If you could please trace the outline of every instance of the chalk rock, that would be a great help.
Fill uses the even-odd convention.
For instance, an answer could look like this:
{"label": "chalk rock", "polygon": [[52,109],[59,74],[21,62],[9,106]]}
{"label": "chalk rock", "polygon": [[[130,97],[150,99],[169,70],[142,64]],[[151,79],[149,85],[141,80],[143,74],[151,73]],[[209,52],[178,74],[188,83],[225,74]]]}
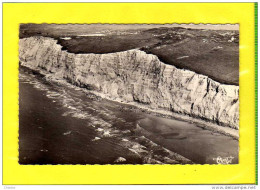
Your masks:
{"label": "chalk rock", "polygon": [[117,158],[114,162],[116,163],[125,162],[127,160],[125,159],[126,158],[121,157]]}
{"label": "chalk rock", "polygon": [[104,54],[74,54],[61,50],[62,46],[58,45],[55,39],[44,37],[32,37],[21,39],[19,43],[19,56],[21,64],[30,68],[42,69],[51,73],[57,78],[62,78],[75,85],[104,94],[108,98],[125,102],[137,102],[141,104],[145,104],[152,109],[161,109],[195,117],[214,122],[220,125],[227,126],[237,129],[239,128],[239,87],[234,85],[225,85],[215,81],[206,76],[188,70],[178,69],[171,65],[166,64],[160,61],[157,56],[135,49],[121,52]]}

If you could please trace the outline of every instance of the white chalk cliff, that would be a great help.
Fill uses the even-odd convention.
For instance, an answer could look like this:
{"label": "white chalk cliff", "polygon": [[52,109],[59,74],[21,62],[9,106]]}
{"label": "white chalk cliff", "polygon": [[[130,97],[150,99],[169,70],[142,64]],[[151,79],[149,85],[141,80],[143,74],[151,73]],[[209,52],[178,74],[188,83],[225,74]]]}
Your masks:
{"label": "white chalk cliff", "polygon": [[121,52],[105,54],[75,54],[62,50],[61,46],[57,44],[57,40],[45,37],[32,37],[28,38],[20,39],[19,46],[19,56],[21,64],[33,68],[38,68],[43,69],[71,83],[106,95],[107,97],[125,102],[137,102],[141,104],[145,104],[154,110],[158,108],[214,122],[224,126],[228,126],[237,129],[239,128],[239,87],[234,85],[229,85],[221,84],[203,75],[188,70],[178,69],[172,65],[168,65],[160,61],[155,55],[149,54],[139,50],[130,50]]}

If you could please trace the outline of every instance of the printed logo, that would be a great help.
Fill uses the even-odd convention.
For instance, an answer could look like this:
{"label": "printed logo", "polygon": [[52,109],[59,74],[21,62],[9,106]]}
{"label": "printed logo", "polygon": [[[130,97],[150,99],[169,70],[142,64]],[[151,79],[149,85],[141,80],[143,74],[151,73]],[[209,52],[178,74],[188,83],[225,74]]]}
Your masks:
{"label": "printed logo", "polygon": [[222,157],[218,156],[217,158],[213,158],[213,160],[217,162],[217,164],[231,164],[233,159],[235,158],[231,156],[227,157]]}

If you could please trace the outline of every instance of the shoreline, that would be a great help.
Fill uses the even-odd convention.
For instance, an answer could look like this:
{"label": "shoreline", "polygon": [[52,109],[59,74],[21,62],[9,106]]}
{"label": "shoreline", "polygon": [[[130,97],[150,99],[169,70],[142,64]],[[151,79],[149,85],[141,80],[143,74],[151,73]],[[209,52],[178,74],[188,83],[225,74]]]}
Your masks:
{"label": "shoreline", "polygon": [[164,118],[180,120],[195,124],[198,127],[218,133],[227,136],[229,136],[237,140],[239,139],[239,128],[238,130],[227,126],[222,126],[212,122],[204,120],[200,118],[195,118],[190,116],[172,112],[167,110],[159,109],[155,110],[148,106],[149,105],[145,105],[135,102],[124,102],[120,99],[118,98],[114,98],[114,99],[109,97],[104,94],[79,87],[68,82],[65,79],[61,78],[57,78],[55,74],[51,73],[48,72],[42,69],[35,67],[31,67],[28,65],[25,66],[21,61],[20,67],[24,68],[30,71],[34,74],[36,74],[40,75],[46,79],[48,81],[54,82],[62,84],[69,85],[74,88],[80,89],[87,93],[93,94],[94,95],[100,98],[103,98],[107,100],[130,106],[134,106],[133,110],[137,112],[142,112],[156,116]]}
{"label": "shoreline", "polygon": [[[75,124],[66,126],[68,122],[64,122],[63,126],[56,129],[61,130],[60,135],[62,137],[70,136],[69,140],[72,136],[82,134],[85,139],[86,133],[78,133],[77,124],[85,126],[81,129],[92,130],[96,132],[94,136],[90,133],[91,138],[89,143],[83,143],[86,145],[94,143],[104,143],[111,136],[116,138],[110,138],[118,141],[116,146],[123,149],[126,152],[120,152],[120,157],[126,158],[127,162],[123,162],[122,164],[127,165],[131,164],[136,165],[148,165],[157,164],[161,165],[174,164],[182,165],[187,164],[197,164],[184,156],[161,145],[142,135],[137,135],[141,130],[134,125],[132,129],[127,128],[123,128],[121,132],[118,131],[116,126],[112,127],[108,127],[104,125],[99,125],[95,126],[95,122],[91,124],[90,120],[77,117],[73,114],[68,114],[65,119],[72,120],[75,118]],[[58,96],[54,93],[59,92],[59,88],[66,89],[65,91],[73,92],[77,91],[84,96],[85,95],[90,100],[102,105],[102,102],[105,101],[109,104],[116,104],[117,110],[121,111],[123,107],[126,108],[123,114],[128,113],[136,115],[142,114],[143,115],[147,115],[144,113],[136,112],[126,105],[105,99],[103,99],[91,93],[86,93],[82,90],[69,84],[65,84],[57,83],[54,81],[47,80],[39,73],[23,67],[20,71],[20,77],[19,79],[20,85],[24,85],[32,87],[47,99],[50,99],[50,103],[60,111],[57,117],[65,117],[64,113],[72,112],[71,106],[75,107],[69,103],[69,106],[61,105],[63,98],[61,98],[59,103],[58,97],[63,97],[62,93]],[[161,157],[156,157],[156,154],[150,154],[149,152],[153,153],[153,150],[160,150],[169,156],[158,155]],[[92,164],[88,163],[80,163],[83,165],[87,164],[92,165],[99,165],[112,164],[116,166],[117,162],[113,162],[109,163],[96,163]],[[138,163],[132,163],[131,157],[139,159]],[[41,131],[46,128],[39,124],[38,128]],[[47,88],[42,88],[38,83],[48,86]],[[38,163],[28,163],[24,165],[34,165]],[[26,91],[24,87],[20,86],[22,91]],[[21,118],[21,121],[26,121],[26,118]],[[145,163],[139,163],[141,158]],[[50,127],[56,131],[55,126]],[[68,163],[72,165],[79,163]],[[64,99],[69,99],[66,95]],[[98,115],[102,114],[102,108],[101,111]],[[121,136],[116,133],[124,134]],[[34,103],[38,101],[31,100]],[[50,94],[54,94],[54,96],[50,96]],[[62,164],[58,162],[54,164]],[[51,136],[50,141],[53,139]],[[61,107],[57,107],[58,104]],[[92,120],[92,121],[96,121],[96,119]],[[121,165],[121,162],[117,163]],[[82,111],[85,112],[84,108]],[[96,118],[95,114],[93,117]],[[45,92],[47,93],[40,93]]]}

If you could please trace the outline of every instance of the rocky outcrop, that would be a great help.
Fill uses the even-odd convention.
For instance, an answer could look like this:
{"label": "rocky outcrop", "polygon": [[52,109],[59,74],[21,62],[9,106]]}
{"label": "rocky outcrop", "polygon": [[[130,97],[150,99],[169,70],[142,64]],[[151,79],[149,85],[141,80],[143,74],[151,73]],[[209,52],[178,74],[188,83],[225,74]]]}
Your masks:
{"label": "rocky outcrop", "polygon": [[20,40],[19,48],[19,57],[22,64],[31,68],[40,68],[52,73],[57,77],[65,79],[71,83],[106,95],[107,97],[125,102],[137,102],[141,104],[145,104],[154,110],[160,108],[170,111],[204,119],[233,128],[239,129],[239,86],[221,84],[207,77],[188,70],[178,69],[176,67],[162,63],[155,55],[149,54],[139,50],[130,50],[122,52],[103,54],[75,54],[63,51],[61,46],[57,44],[57,41],[51,38],[43,37],[31,37]]}

